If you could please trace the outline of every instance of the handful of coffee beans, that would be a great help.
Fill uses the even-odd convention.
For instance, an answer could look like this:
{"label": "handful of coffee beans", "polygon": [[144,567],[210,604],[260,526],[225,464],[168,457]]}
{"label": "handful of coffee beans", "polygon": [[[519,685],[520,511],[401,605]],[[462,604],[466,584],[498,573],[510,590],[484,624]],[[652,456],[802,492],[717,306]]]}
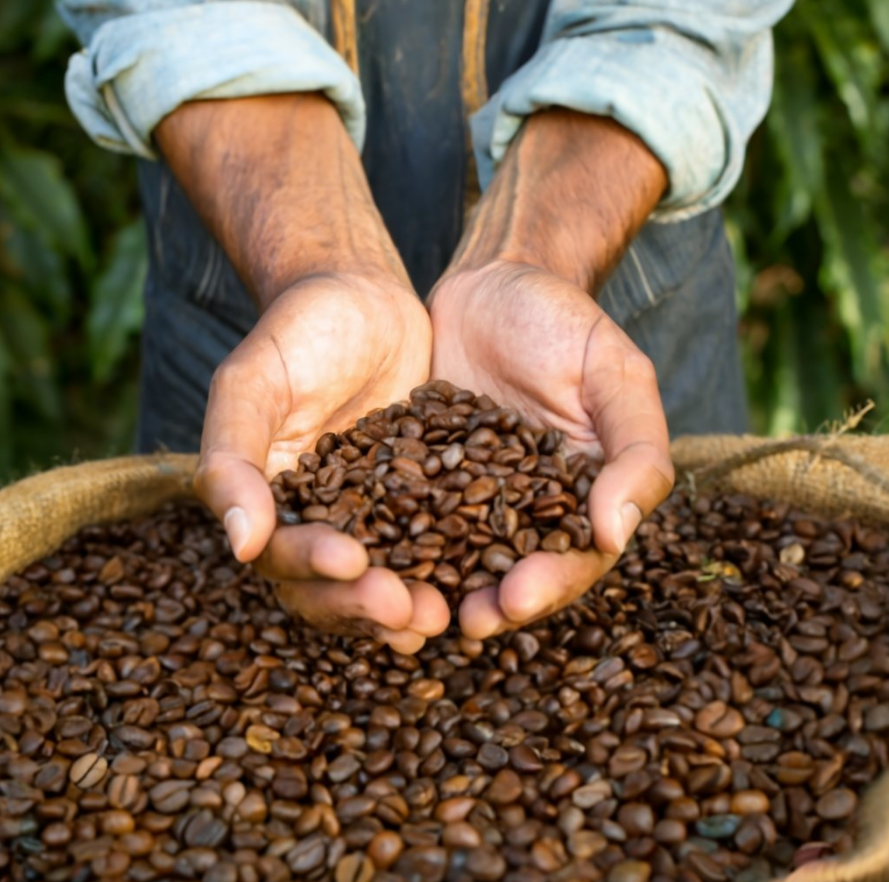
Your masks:
{"label": "handful of coffee beans", "polygon": [[356,537],[368,550],[372,565],[393,569],[404,579],[431,582],[454,602],[469,592],[497,583],[518,559],[537,551],[566,552],[572,547],[583,551],[592,545],[592,527],[582,508],[599,468],[586,454],[564,455],[562,432],[528,427],[514,410],[497,406],[488,396],[460,390],[445,381],[435,381],[413,390],[409,402],[374,411],[344,433],[323,435],[313,452],[301,454],[297,469],[283,472],[271,482],[282,523],[325,522]]}

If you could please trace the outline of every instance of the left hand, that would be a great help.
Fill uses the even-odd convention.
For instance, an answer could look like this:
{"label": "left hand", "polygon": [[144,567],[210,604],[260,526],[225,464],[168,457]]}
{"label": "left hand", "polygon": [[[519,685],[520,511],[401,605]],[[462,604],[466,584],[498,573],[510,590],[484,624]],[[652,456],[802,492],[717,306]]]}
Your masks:
{"label": "left hand", "polygon": [[533,423],[563,430],[569,451],[583,451],[605,460],[587,501],[596,551],[557,553],[534,552],[507,572],[500,585],[472,593],[460,604],[459,619],[464,635],[479,640],[549,615],[580,596],[615,563],[638,524],[668,495],[674,480],[666,422],[652,364],[585,291],[562,278],[530,265],[497,260],[478,268],[454,272],[443,279],[433,293],[430,305],[433,329],[432,375],[516,409]]}

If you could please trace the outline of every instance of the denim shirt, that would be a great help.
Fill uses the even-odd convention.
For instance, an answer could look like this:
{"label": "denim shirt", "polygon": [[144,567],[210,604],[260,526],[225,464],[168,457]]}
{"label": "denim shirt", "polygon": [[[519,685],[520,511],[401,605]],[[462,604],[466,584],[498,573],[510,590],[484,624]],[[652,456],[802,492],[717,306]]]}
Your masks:
{"label": "denim shirt", "polygon": [[[739,178],[748,139],[765,114],[770,98],[773,69],[771,28],[793,5],[789,0],[551,0],[539,51],[507,80],[471,120],[472,139],[482,185],[486,186],[526,116],[552,105],[613,118],[639,136],[666,167],[670,186],[652,219],[664,221],[685,219],[722,203]],[[323,36],[330,28],[325,0],[58,0],[59,11],[85,47],[71,58],[65,87],[72,111],[92,138],[105,147],[153,159],[152,129],[185,101],[301,91],[323,91],[338,108],[349,134],[361,150],[365,133],[365,106],[359,81]]]}

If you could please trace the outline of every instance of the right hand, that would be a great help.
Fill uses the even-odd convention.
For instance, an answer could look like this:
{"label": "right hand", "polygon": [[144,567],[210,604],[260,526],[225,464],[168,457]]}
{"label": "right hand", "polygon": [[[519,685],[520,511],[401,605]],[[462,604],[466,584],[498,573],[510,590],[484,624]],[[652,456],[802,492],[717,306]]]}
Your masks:
{"label": "right hand", "polygon": [[295,468],[299,454],[312,449],[321,434],[343,430],[371,410],[407,398],[410,390],[428,380],[431,356],[431,328],[427,312],[412,291],[391,279],[343,274],[307,276],[275,299],[250,333],[218,368],[211,384],[195,485],[198,495],[223,522],[236,557],[242,562],[256,561],[257,569],[277,583],[277,594],[284,607],[322,629],[372,636],[407,654],[419,650],[427,637],[443,632],[451,619],[447,605],[439,591],[424,583],[405,584],[391,570],[370,567],[367,552],[357,540],[324,524],[279,527],[269,480],[285,469]]}

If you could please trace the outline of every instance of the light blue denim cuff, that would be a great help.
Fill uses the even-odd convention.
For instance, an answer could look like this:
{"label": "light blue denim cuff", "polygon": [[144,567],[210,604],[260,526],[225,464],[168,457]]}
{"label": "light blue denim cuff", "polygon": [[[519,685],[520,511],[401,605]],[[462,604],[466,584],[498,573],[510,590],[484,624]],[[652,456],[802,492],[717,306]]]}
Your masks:
{"label": "light blue denim cuff", "polygon": [[482,186],[486,185],[527,116],[548,107],[557,106],[612,118],[639,136],[666,167],[670,188],[652,218],[663,221],[678,221],[702,212],[723,201],[735,185],[742,170],[747,140],[766,112],[771,94],[772,60],[771,33],[767,29],[749,36],[732,59],[718,58],[711,45],[693,40],[669,28],[657,27],[609,31],[589,35],[560,37],[543,45],[531,61],[505,82],[501,89],[470,121]]}
{"label": "light blue denim cuff", "polygon": [[103,147],[156,159],[150,133],[163,118],[188,100],[230,98],[290,92],[322,91],[337,106],[352,139],[360,151],[365,136],[365,107],[358,79],[331,46],[293,8],[276,3],[232,0],[125,15],[105,22],[93,34],[86,48],[71,58],[64,86],[71,109],[91,137]]}

